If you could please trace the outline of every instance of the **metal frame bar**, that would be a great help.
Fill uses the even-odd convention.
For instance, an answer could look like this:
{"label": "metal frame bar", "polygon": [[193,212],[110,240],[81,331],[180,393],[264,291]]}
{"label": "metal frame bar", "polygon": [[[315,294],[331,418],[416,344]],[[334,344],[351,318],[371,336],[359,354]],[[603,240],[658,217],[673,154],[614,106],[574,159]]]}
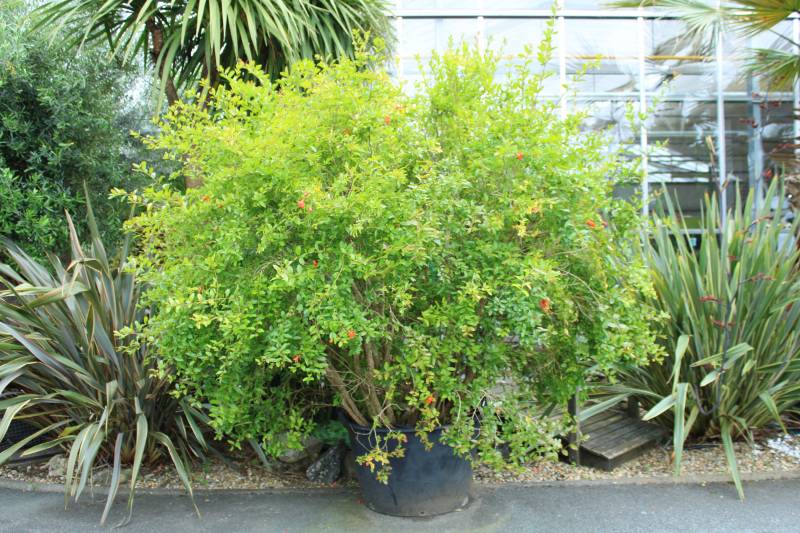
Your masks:
{"label": "metal frame bar", "polygon": [[[487,18],[499,18],[503,19],[514,18],[539,19],[551,19],[554,13],[549,9],[501,9],[484,7],[472,9],[444,8],[410,9],[399,7],[400,1],[398,5],[390,15],[407,18],[474,18],[480,16]],[[662,11],[646,8],[602,10],[580,10],[565,8],[567,9],[557,9],[556,16],[562,16],[566,18],[601,19],[636,19],[641,16],[647,19],[680,20],[679,16],[669,15]],[[791,15],[789,19],[799,19],[800,15]]]}
{"label": "metal frame bar", "polygon": [[[646,62],[645,58],[646,50],[646,24],[644,16],[637,17],[637,31],[638,35],[637,44],[638,50],[639,118],[642,122],[640,128],[640,146],[642,165],[642,214],[646,217],[649,213],[650,190],[649,163],[648,131],[643,118],[647,111],[646,68]],[[644,12],[644,8],[639,8],[640,15]]]}
{"label": "metal frame bar", "polygon": [[[566,25],[565,18],[562,14],[557,17],[557,37],[558,41],[557,48],[558,52],[559,74],[560,115],[562,119],[566,117],[568,113],[566,88],[567,84]],[[560,12],[565,0],[557,0],[557,8]]]}
{"label": "metal frame bar", "polygon": [[[753,99],[750,107],[752,120],[759,126],[755,128],[748,129],[749,139],[748,155],[749,169],[749,175],[748,185],[755,191],[754,198],[754,215],[760,210],[764,193],[763,188],[764,155],[763,150],[762,131],[762,116],[761,107],[757,101]],[[748,80],[748,84],[751,94],[757,94],[760,90],[760,82],[759,77],[755,75],[751,75]]]}
{"label": "metal frame bar", "polygon": [[[414,9],[395,8],[393,15],[408,18],[473,18],[480,16],[487,18],[501,18],[550,19],[554,13],[549,9],[500,9],[484,8],[468,9],[446,8]],[[666,15],[662,12],[645,9],[640,13],[640,9],[590,10],[584,10],[562,9],[558,8],[556,12],[556,17],[592,19],[636,19],[640,16],[651,19],[678,20],[678,17]]]}
{"label": "metal frame bar", "polygon": [[[717,161],[719,196],[719,204],[721,219],[721,226],[725,227],[727,216],[727,157],[725,127],[724,69],[724,48],[723,31],[719,30],[715,44],[716,62],[716,90],[717,132]],[[719,9],[721,5],[720,0],[717,0],[717,8]]]}
{"label": "metal frame bar", "polygon": [[[795,17],[792,23],[792,33],[794,42],[799,44],[797,47],[797,53],[800,55],[800,17]],[[800,86],[800,80],[797,80],[794,86],[794,105],[793,105],[795,113],[800,113]],[[798,116],[794,121],[794,138],[793,142],[797,143],[800,136],[800,116]],[[795,149],[795,154],[796,158],[800,158],[800,147]]]}

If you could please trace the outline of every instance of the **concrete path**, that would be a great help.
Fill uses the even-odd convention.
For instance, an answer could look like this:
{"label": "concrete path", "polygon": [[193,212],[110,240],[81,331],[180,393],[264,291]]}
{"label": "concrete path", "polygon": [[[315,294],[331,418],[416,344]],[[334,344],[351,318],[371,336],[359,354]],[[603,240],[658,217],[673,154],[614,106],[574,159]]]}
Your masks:
{"label": "concrete path", "polygon": [[[407,533],[486,532],[659,532],[663,531],[702,532],[800,532],[800,479],[746,483],[747,502],[739,502],[731,485],[718,483],[702,485],[692,484],[602,485],[586,486],[566,485],[523,487],[477,487],[475,500],[467,509],[448,515],[426,519],[400,519],[375,514],[359,503],[358,493],[346,489],[314,492],[232,493],[200,494],[197,499],[203,518],[197,518],[186,496],[142,494],[136,497],[133,522],[119,531],[126,533],[183,532],[401,532]],[[98,524],[103,498],[63,509],[63,495],[1,488],[0,493],[0,532],[79,532],[111,529]],[[117,524],[124,511],[124,498],[109,521]]]}

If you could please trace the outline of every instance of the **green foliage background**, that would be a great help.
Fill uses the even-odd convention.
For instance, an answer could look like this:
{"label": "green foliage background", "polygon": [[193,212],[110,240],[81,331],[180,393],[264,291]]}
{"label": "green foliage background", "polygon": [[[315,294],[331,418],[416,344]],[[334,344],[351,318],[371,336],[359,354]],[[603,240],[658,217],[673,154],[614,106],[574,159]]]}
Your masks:
{"label": "green foliage background", "polygon": [[148,113],[126,92],[135,82],[131,71],[115,66],[102,49],[90,48],[78,53],[51,43],[47,39],[28,32],[26,3],[4,1],[0,6],[0,233],[39,258],[49,251],[64,256],[69,242],[64,216],[65,209],[74,215],[80,235],[86,235],[83,182],[87,184],[103,238],[112,245],[121,236],[121,221],[128,209],[121,203],[107,199],[112,187],[134,187],[143,179],[131,173],[131,163],[145,157],[141,143],[130,136],[130,130],[142,128]]}

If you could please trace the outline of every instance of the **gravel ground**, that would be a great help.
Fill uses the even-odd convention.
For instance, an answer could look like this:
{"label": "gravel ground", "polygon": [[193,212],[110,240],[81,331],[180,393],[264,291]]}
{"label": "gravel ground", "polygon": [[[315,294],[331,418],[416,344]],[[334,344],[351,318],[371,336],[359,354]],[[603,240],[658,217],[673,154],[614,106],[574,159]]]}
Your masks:
{"label": "gravel ground", "polygon": [[[541,462],[535,463],[520,473],[498,473],[479,467],[476,471],[476,480],[493,483],[502,482],[524,482],[570,480],[616,479],[636,477],[669,477],[674,475],[674,466],[672,458],[672,448],[656,447],[637,458],[622,465],[611,471],[607,471],[586,467],[580,467],[564,463]],[[800,471],[800,436],[791,436],[781,440],[781,446],[770,446],[770,439],[759,442],[752,446],[746,443],[735,443],[737,462],[741,473]],[[712,474],[724,474],[728,472],[726,459],[721,445],[716,442],[705,445],[696,445],[684,451],[682,463],[682,475]]]}
{"label": "gravel ground", "polygon": [[[303,471],[288,469],[281,471],[275,471],[264,467],[256,461],[248,458],[237,458],[227,461],[211,458],[206,463],[194,466],[191,473],[193,489],[237,489],[246,490],[288,488],[310,488],[327,486],[307,481]],[[0,466],[0,478],[39,483],[64,483],[64,475],[50,475],[48,463],[19,466]],[[151,489],[156,488],[183,489],[183,485],[171,464],[163,464],[153,468],[142,467],[136,487]],[[102,467],[94,471],[94,485],[104,486],[108,468]],[[129,480],[128,471],[123,471],[123,479]]]}
{"label": "gravel ground", "polygon": [[[579,467],[565,463],[535,462],[518,473],[496,473],[484,467],[477,467],[474,478],[480,483],[504,483],[571,480],[617,479],[635,477],[668,477],[673,475],[672,452],[669,448],[658,447],[610,472],[586,467]],[[327,486],[308,482],[300,469],[277,472],[268,470],[250,458],[241,457],[233,461],[224,462],[216,459],[195,467],[192,473],[194,488],[199,489],[240,489],[245,490],[275,488],[319,488]],[[765,438],[752,445],[737,442],[736,451],[740,471],[750,473],[800,471],[800,435]],[[726,460],[720,444],[694,445],[684,452],[682,472],[686,475],[727,473]],[[63,475],[49,475],[48,464],[43,464],[0,468],[0,478],[18,480],[35,483],[62,483]],[[143,469],[138,486],[144,488],[159,488],[182,489],[180,481],[172,468],[163,465],[154,469]],[[95,484],[102,485],[106,473],[100,469],[95,475]],[[346,485],[354,482],[341,479],[332,486]]]}

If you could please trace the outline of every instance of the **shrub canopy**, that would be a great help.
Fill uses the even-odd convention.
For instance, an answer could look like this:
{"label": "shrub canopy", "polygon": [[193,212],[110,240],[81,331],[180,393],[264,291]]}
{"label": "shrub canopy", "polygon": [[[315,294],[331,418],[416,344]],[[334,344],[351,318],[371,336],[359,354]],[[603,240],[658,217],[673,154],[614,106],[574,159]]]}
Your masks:
{"label": "shrub canopy", "polygon": [[[161,364],[176,368],[179,390],[199,401],[210,401],[213,424],[235,440],[257,436],[274,452],[310,427],[315,406],[309,399],[324,383],[352,419],[368,426],[429,428],[449,423],[448,442],[465,454],[473,447],[474,417],[481,417],[480,457],[500,461],[494,445],[500,440],[510,443],[514,460],[554,447],[547,419],[531,416],[530,403],[564,403],[592,365],[608,372],[620,360],[642,362],[654,351],[646,313],[636,296],[650,290],[640,258],[628,251],[639,224],[635,207],[611,197],[616,183],[635,178],[635,170],[607,150],[603,135],[582,132],[580,114],[560,120],[557,104],[540,96],[546,76],[530,49],[506,81],[499,78],[500,55],[463,46],[433,57],[426,79],[411,97],[382,69],[369,68],[381,58],[362,56],[329,64],[299,63],[275,85],[253,65],[226,72],[230,85],[213,93],[211,106],[177,105],[164,120],[162,134],[151,142],[182,162],[186,178],[202,180],[202,187],[182,194],[167,187],[145,191],[146,210],[132,224],[145,246],[138,261],[153,284],[149,296],[159,307],[150,324],[160,340]],[[548,49],[546,42],[537,54],[544,66]],[[277,438],[288,430],[293,438]]]}
{"label": "shrub canopy", "polygon": [[142,113],[125,94],[133,79],[127,71],[109,64],[102,50],[88,48],[77,54],[28,33],[24,7],[12,3],[0,7],[0,232],[37,257],[53,252],[66,256],[69,250],[69,239],[64,218],[65,209],[76,216],[79,234],[87,237],[83,182],[87,184],[103,236],[111,245],[120,238],[121,220],[127,212],[126,206],[107,200],[111,187],[130,187],[141,182],[130,173],[131,162],[142,158],[141,144],[130,137],[129,131],[138,126]]}

